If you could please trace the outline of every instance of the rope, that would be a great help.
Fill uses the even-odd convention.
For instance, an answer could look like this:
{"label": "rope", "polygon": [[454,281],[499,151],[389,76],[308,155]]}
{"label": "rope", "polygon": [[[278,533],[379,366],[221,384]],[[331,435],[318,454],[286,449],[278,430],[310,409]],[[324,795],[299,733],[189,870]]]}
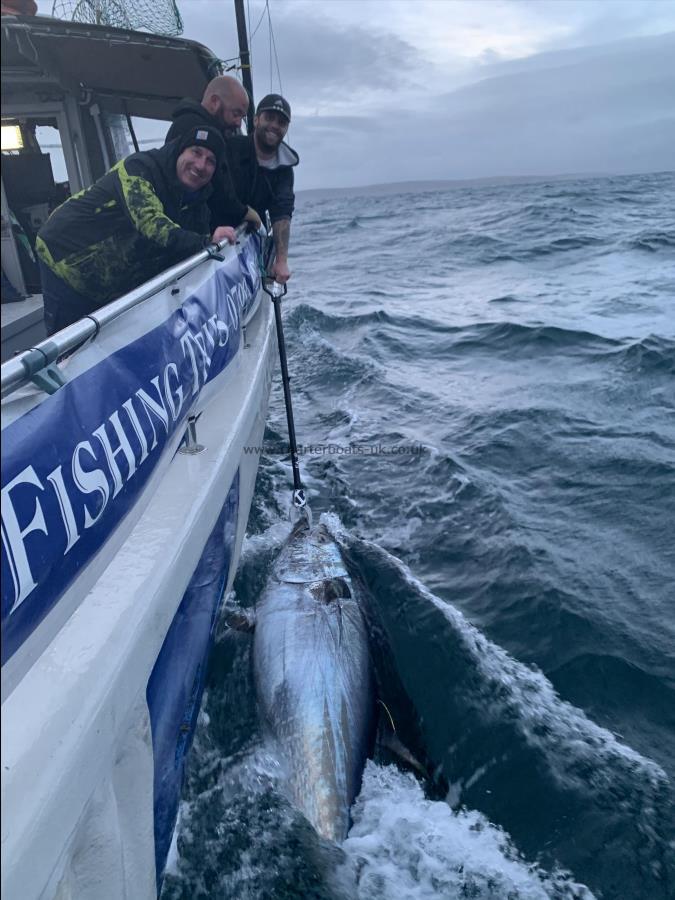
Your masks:
{"label": "rope", "polygon": [[264,17],[267,10],[263,8],[263,11],[254,30],[250,35],[249,40],[249,49],[253,38],[257,32],[262,22]]}
{"label": "rope", "polygon": [[268,28],[269,50],[269,60],[270,82],[270,93],[273,93],[273,79],[272,56],[272,29],[269,5],[269,0],[266,0],[266,7],[268,19]]}
{"label": "rope", "polygon": [[[249,50],[251,62],[253,58],[252,46],[254,38],[258,32],[266,16],[267,17],[268,27],[268,52],[270,79],[270,93],[274,92],[274,71],[276,68],[276,75],[279,87],[279,93],[283,93],[283,89],[277,48],[273,25],[271,19],[270,0],[265,0],[265,5],[262,11],[255,27],[252,31],[249,28]],[[250,21],[250,7],[249,12],[248,21]]]}
{"label": "rope", "polygon": [[[269,8],[269,0],[267,0],[268,10],[268,16],[271,44],[274,50],[274,54],[277,72],[277,77],[279,85],[279,93],[283,95],[283,90],[276,44]],[[271,52],[270,55],[270,76],[272,79],[272,69]]]}
{"label": "rope", "polygon": [[249,52],[249,69],[252,64],[253,60],[252,49],[252,36],[250,26],[251,19],[250,8],[250,0],[247,0],[247,10],[245,18],[245,23],[247,32],[247,36]]}
{"label": "rope", "polygon": [[386,704],[382,700],[378,698],[377,702],[382,705],[386,712],[392,727],[393,732],[396,733],[396,730],[393,718]]}

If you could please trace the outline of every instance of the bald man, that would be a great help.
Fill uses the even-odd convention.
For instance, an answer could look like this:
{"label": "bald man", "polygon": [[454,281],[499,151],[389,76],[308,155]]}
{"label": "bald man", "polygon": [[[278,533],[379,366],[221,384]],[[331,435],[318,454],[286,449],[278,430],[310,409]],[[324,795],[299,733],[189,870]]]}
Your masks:
{"label": "bald man", "polygon": [[193,128],[205,125],[219,128],[224,138],[240,133],[241,123],[248,110],[249,100],[247,92],[235,78],[228,76],[218,76],[207,85],[200,104],[190,99],[183,100],[172,114],[173,122],[166,138],[167,142],[182,135]]}
{"label": "bald man", "polygon": [[[235,78],[228,76],[218,76],[207,85],[200,103],[190,99],[183,100],[172,114],[173,122],[165,138],[165,144],[188,133],[198,127],[218,128],[224,139],[239,134],[242,120],[246,115],[249,103],[248,93]],[[255,230],[261,226],[261,219],[253,208],[240,201],[225,160],[213,178],[213,193],[209,201],[211,220],[220,225],[236,226],[245,220]]]}

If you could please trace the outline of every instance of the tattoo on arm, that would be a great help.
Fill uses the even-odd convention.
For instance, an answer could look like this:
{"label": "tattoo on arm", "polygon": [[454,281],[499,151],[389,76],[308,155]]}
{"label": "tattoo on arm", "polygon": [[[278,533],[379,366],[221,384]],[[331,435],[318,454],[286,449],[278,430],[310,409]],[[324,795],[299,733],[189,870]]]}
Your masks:
{"label": "tattoo on arm", "polygon": [[276,256],[285,259],[287,258],[290,235],[290,219],[284,219],[273,223],[273,232],[276,254]]}

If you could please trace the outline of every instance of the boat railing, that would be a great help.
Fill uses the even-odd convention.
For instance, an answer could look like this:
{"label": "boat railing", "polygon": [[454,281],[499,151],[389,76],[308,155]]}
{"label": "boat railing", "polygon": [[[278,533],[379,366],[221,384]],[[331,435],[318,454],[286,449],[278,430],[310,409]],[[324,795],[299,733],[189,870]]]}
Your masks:
{"label": "boat railing", "polygon": [[[144,283],[137,288],[97,310],[2,364],[1,371],[1,394],[3,398],[33,380],[36,375],[55,363],[66,354],[75,350],[97,336],[102,329],[121,315],[142,303],[172,283],[191,272],[203,263],[213,259],[223,259],[219,254],[229,246],[226,240],[209,246]],[[236,229],[237,241],[246,235],[246,226],[240,226]],[[261,237],[266,233],[261,228]]]}

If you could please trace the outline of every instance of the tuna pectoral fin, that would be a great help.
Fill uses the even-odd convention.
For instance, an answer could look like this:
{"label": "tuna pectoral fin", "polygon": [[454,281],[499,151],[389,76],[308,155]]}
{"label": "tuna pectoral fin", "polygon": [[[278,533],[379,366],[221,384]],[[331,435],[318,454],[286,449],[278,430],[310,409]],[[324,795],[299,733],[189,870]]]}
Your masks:
{"label": "tuna pectoral fin", "polygon": [[255,614],[254,610],[243,607],[236,603],[230,595],[226,600],[223,606],[222,619],[227,626],[232,629],[237,631],[251,633],[255,627]]}
{"label": "tuna pectoral fin", "polygon": [[413,755],[397,736],[393,719],[388,708],[379,698],[377,703],[383,708],[379,718],[377,734],[377,746],[391,756],[402,768],[412,770],[427,781],[431,780],[428,771]]}

